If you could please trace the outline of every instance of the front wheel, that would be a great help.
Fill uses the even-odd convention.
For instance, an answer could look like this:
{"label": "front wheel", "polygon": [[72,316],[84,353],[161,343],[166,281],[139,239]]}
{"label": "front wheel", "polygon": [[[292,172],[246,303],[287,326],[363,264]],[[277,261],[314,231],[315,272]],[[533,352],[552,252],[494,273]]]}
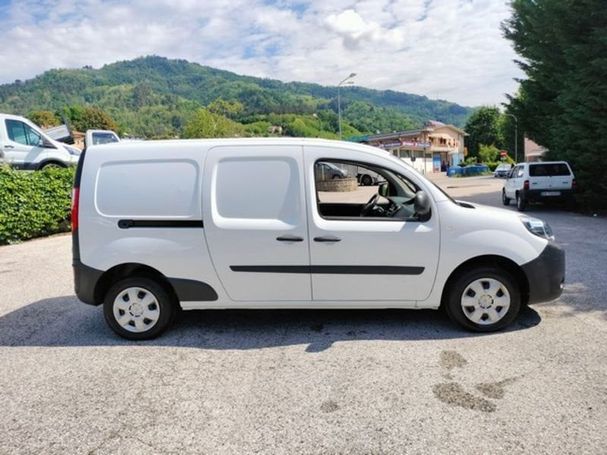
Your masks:
{"label": "front wheel", "polygon": [[510,203],[510,198],[507,197],[505,191],[506,190],[502,190],[502,202],[504,206],[508,206]]}
{"label": "front wheel", "polygon": [[450,319],[469,330],[480,332],[488,332],[500,330],[513,322],[519,312],[521,304],[520,289],[515,279],[503,269],[495,267],[480,267],[463,273],[455,280],[449,291],[445,304],[447,313]]}
{"label": "front wheel", "polygon": [[104,299],[104,314],[106,321],[112,330],[121,337],[131,340],[142,340],[154,338],[166,330],[173,318],[175,311],[175,304],[172,297],[165,288],[149,278],[137,277],[132,277],[120,281],[110,288]]}

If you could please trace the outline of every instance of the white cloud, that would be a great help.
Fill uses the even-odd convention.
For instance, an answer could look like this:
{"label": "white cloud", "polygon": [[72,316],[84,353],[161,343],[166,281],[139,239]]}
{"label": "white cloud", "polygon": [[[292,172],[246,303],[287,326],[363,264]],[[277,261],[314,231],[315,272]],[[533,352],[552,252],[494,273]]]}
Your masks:
{"label": "white cloud", "polygon": [[500,23],[510,15],[505,0],[332,0],[265,0],[158,0],[105,1],[99,0],[21,0],[0,8],[0,83],[29,78],[50,68],[63,67],[100,66],[114,61],[152,54],[185,59],[245,74],[289,80],[301,80],[333,85],[350,72],[357,72],[356,84],[373,88],[399,90],[458,102],[467,105],[491,104],[503,101],[503,94],[517,89],[513,77],[521,76],[512,59],[516,57],[508,42],[501,37]]}

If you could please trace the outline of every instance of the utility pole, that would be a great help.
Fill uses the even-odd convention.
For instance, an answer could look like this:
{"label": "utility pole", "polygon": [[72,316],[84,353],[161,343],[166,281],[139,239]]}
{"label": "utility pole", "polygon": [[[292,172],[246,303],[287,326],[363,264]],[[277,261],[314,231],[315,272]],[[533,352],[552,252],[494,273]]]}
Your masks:
{"label": "utility pole", "polygon": [[338,83],[337,88],[338,113],[339,138],[342,139],[341,113],[341,107],[340,90],[341,86],[347,83],[348,84],[353,84],[353,81],[351,79],[355,77],[357,73],[351,73],[350,75]]}

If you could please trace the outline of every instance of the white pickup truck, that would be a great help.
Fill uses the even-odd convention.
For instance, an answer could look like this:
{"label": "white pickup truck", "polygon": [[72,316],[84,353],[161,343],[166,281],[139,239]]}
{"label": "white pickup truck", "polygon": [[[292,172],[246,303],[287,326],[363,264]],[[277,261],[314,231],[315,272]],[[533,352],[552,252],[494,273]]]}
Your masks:
{"label": "white pickup truck", "polygon": [[65,167],[78,164],[80,150],[52,139],[37,126],[26,118],[14,115],[0,113],[0,164],[5,163],[17,169],[36,170],[51,166],[58,167]]}

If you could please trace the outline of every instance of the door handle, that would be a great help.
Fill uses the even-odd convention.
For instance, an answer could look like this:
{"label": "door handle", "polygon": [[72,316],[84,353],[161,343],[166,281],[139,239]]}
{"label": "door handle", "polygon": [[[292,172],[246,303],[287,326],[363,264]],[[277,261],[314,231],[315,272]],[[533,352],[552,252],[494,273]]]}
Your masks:
{"label": "door handle", "polygon": [[319,242],[337,242],[341,241],[341,239],[337,237],[333,236],[325,236],[321,237],[316,237],[315,236],[314,241]]}
{"label": "door handle", "polygon": [[14,149],[14,146],[10,145],[4,145],[4,148],[7,149]]}
{"label": "door handle", "polygon": [[283,235],[285,236],[280,236],[276,238],[277,241],[292,242],[302,242],[304,238],[300,237],[291,235]]}

